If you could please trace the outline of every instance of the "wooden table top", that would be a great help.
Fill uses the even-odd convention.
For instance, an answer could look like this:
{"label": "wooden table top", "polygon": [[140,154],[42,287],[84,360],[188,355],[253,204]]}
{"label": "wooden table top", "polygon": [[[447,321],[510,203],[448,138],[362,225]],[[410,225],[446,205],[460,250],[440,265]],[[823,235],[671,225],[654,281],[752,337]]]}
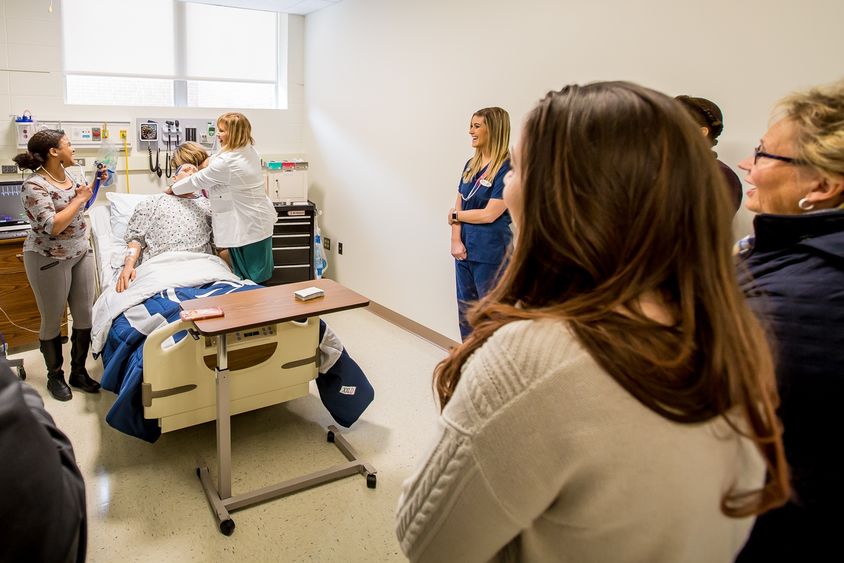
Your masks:
{"label": "wooden table top", "polygon": [[[326,314],[339,311],[368,306],[370,300],[328,278],[294,283],[223,295],[189,300],[181,303],[181,310],[217,307],[223,310],[225,316],[193,321],[200,333],[209,336]],[[296,290],[317,286],[325,292],[324,296],[304,302],[296,299],[293,294]]]}

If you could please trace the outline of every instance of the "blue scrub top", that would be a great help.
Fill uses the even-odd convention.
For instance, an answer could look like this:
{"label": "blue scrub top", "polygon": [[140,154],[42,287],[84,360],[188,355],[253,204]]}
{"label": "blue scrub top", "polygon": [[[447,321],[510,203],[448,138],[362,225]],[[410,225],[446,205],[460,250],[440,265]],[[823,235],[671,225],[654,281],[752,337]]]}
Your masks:
{"label": "blue scrub top", "polygon": [[[492,223],[486,224],[461,223],[461,239],[467,251],[467,260],[477,262],[493,264],[500,264],[512,239],[512,233],[510,228],[511,218],[507,210]],[[467,182],[464,182],[462,176],[458,188],[462,201],[462,210],[482,209],[486,207],[490,199],[503,199],[504,177],[510,168],[510,161],[506,160],[495,175],[491,186],[484,186],[477,183],[486,171],[486,167]],[[475,194],[469,197],[474,189]]]}

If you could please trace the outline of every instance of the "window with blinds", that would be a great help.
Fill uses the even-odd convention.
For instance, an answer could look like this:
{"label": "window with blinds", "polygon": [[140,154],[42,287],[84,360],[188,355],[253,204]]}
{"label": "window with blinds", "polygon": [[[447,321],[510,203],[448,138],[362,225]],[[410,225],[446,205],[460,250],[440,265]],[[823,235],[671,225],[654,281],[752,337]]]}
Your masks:
{"label": "window with blinds", "polygon": [[176,0],[115,1],[111,0],[64,0],[62,4],[63,47],[64,51],[65,99],[67,104],[239,108],[280,108],[287,96],[279,79],[284,40],[281,30],[286,30],[286,14]]}

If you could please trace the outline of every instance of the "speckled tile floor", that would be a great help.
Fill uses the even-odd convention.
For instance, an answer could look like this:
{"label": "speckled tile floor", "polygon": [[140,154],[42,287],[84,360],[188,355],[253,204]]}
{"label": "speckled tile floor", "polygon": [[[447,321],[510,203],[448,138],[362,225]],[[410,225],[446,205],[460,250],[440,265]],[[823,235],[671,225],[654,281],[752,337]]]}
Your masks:
{"label": "speckled tile floor", "polygon": [[[93,396],[75,391],[73,400],[63,404],[47,396],[44,364],[37,350],[10,356],[24,358],[29,382],[40,392],[58,425],[71,439],[86,482],[89,520],[88,561],[110,561],[283,561],[358,562],[404,561],[394,534],[394,512],[402,481],[409,476],[431,446],[436,433],[437,413],[431,389],[431,372],[445,352],[361,309],[324,316],[367,375],[376,390],[376,399],[355,426],[343,432],[355,449],[379,471],[377,489],[368,489],[362,476],[358,475],[232,513],[237,528],[230,538],[220,534],[195,473],[195,458],[202,457],[209,462],[216,481],[216,447],[214,422],[163,435],[155,445],[118,433],[103,420],[115,397],[107,391]],[[244,492],[345,461],[343,455],[325,440],[325,426],[334,423],[321,403],[312,382],[310,395],[287,403],[236,416],[232,420],[232,493]],[[88,370],[98,380],[103,368],[98,360],[89,359]],[[64,346],[67,372],[69,347]]]}

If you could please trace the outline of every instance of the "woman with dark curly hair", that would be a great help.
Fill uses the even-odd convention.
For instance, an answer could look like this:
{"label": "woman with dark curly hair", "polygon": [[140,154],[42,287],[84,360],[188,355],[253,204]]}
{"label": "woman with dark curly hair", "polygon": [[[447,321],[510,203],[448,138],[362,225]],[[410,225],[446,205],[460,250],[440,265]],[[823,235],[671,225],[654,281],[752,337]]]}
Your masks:
{"label": "woman with dark curly hair", "polygon": [[21,197],[31,228],[23,246],[23,258],[28,280],[34,294],[41,318],[39,334],[40,348],[47,366],[47,389],[56,400],[65,401],[72,399],[72,391],[64,379],[61,328],[61,321],[68,305],[73,318],[70,384],[86,392],[98,392],[100,386],[86,371],[85,362],[90,348],[94,289],[93,259],[89,256],[88,227],[84,219],[85,205],[93,195],[93,184],[86,184],[85,178],[74,178],[67,168],[73,165],[74,149],[64,132],[59,130],[41,130],[29,139],[26,152],[17,155],[14,160],[19,167],[34,171],[23,183]]}

